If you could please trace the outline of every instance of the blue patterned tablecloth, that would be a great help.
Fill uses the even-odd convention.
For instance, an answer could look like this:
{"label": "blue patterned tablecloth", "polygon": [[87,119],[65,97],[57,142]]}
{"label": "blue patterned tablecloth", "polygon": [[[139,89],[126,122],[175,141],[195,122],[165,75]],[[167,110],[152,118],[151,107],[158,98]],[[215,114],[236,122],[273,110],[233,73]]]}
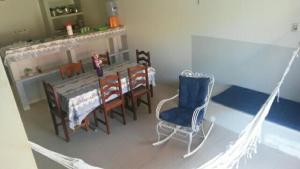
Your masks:
{"label": "blue patterned tablecloth", "polygon": [[[52,82],[48,82],[53,85],[60,97],[61,105],[62,110],[68,113],[69,121],[69,128],[74,129],[76,125],[80,125],[82,120],[91,112],[96,108],[101,105],[101,101],[100,97],[98,77],[95,71],[90,71],[68,79]],[[122,92],[126,93],[130,90],[129,85],[128,79],[127,68],[133,66],[138,65],[135,63],[127,62],[123,63],[110,66],[104,67],[104,76],[110,74],[116,74],[116,72],[120,72],[121,78],[122,88]],[[151,67],[148,68],[149,83],[155,86],[155,69]],[[109,99],[115,98],[117,96],[113,96]]]}

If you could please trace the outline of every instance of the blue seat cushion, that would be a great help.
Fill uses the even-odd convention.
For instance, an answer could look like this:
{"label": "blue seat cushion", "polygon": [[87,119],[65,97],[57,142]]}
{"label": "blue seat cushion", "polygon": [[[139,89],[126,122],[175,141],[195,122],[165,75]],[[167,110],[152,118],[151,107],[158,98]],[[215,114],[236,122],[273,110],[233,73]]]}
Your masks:
{"label": "blue seat cushion", "polygon": [[[160,119],[164,120],[164,121],[178,125],[186,127],[191,127],[192,120],[193,114],[193,113],[195,109],[191,109],[179,107],[175,108],[173,108],[166,111],[160,113]],[[203,118],[204,110],[201,110],[199,113],[197,120],[197,123],[200,124]]]}
{"label": "blue seat cushion", "polygon": [[206,77],[197,78],[191,77],[179,76],[179,107],[190,109],[194,109],[204,104],[205,102],[205,100],[208,94],[210,79]]}

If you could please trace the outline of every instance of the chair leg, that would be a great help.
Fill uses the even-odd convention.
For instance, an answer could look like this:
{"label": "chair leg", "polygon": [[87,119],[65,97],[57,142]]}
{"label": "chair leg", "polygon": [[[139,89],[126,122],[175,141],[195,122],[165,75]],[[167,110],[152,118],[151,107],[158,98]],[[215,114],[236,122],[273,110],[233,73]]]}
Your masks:
{"label": "chair leg", "polygon": [[191,150],[192,139],[193,139],[192,133],[189,134],[189,138],[188,147],[187,154],[190,154]]}
{"label": "chair leg", "polygon": [[129,101],[128,96],[129,98],[128,94],[125,94],[125,104],[126,108],[130,108]]}
{"label": "chair leg", "polygon": [[214,122],[211,122],[211,124],[207,132],[206,133],[204,138],[200,144],[195,148],[191,151],[187,151],[189,152],[182,157],[185,158],[186,158],[192,155],[198,151],[203,145],[207,139],[211,132],[214,125]]}
{"label": "chair leg", "polygon": [[151,97],[153,97],[153,85],[151,83],[150,87]]}
{"label": "chair leg", "polygon": [[137,99],[136,98],[132,96],[131,100],[132,98],[132,109],[134,117],[134,120],[137,120],[136,105],[136,101]]}
{"label": "chair leg", "polygon": [[114,112],[112,111],[109,113],[110,117],[110,118],[114,119]]}
{"label": "chair leg", "polygon": [[110,130],[109,121],[108,115],[109,117],[108,112],[104,111],[104,115],[106,128],[107,130],[107,134],[110,134]]}
{"label": "chair leg", "polygon": [[52,112],[51,115],[54,127],[55,131],[55,134],[58,135],[59,135],[58,125],[57,122],[56,117]]}
{"label": "chair leg", "polygon": [[[160,136],[159,139],[159,140],[151,145],[156,146],[157,146],[162,144],[166,142],[171,139],[171,138],[175,133],[176,135],[177,129],[178,128],[174,128],[172,132],[167,136],[163,139],[161,140],[160,141]],[[158,132],[159,128],[158,130],[159,127],[159,124],[157,124],[157,130],[159,136],[159,134],[159,130]]]}
{"label": "chair leg", "polygon": [[69,142],[70,140],[68,129],[66,123],[66,121],[63,117],[62,122],[62,124],[63,128],[66,141]]}
{"label": "chair leg", "polygon": [[160,124],[159,122],[156,126],[156,130],[158,138],[157,137],[157,142],[160,142],[160,134],[159,129],[160,125],[158,124]]}
{"label": "chair leg", "polygon": [[126,121],[125,112],[125,107],[123,103],[121,106],[122,112],[123,124],[126,125]]}
{"label": "chair leg", "polygon": [[89,130],[90,121],[88,117],[86,117],[82,122],[81,128],[83,128],[87,133]]}
{"label": "chair leg", "polygon": [[94,118],[95,126],[98,127],[98,122],[96,112],[97,114],[96,110],[94,111],[93,112]]}
{"label": "chair leg", "polygon": [[137,107],[139,107],[141,103],[141,97],[138,97],[137,100]]}
{"label": "chair leg", "polygon": [[150,115],[152,111],[151,106],[151,97],[149,91],[147,94],[148,106],[148,110]]}

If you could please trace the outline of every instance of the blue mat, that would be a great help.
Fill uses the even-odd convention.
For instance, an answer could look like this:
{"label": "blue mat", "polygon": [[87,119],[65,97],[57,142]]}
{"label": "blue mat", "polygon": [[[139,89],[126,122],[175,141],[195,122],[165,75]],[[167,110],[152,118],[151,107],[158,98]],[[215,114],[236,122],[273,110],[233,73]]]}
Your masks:
{"label": "blue mat", "polygon": [[[269,95],[264,93],[244,88],[237,86],[233,86],[220,94],[212,98],[213,101],[232,108],[245,112],[249,114],[256,115],[260,108],[267,99]],[[271,108],[270,113],[267,117],[267,120],[271,121],[284,126],[300,131],[300,103],[285,99],[281,98],[278,104],[276,100],[275,100]]]}

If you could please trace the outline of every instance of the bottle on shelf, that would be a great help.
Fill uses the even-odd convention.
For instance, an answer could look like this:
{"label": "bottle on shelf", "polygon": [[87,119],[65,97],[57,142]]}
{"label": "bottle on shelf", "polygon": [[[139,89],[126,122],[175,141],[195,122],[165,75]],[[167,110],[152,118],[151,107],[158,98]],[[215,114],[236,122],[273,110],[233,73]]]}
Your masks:
{"label": "bottle on shelf", "polygon": [[69,22],[68,22],[65,24],[68,36],[72,36],[73,35],[73,31],[72,24]]}
{"label": "bottle on shelf", "polygon": [[108,24],[110,28],[115,28],[120,26],[120,21],[118,15],[118,10],[117,3],[113,0],[108,0],[106,4],[107,10],[108,20]]}

